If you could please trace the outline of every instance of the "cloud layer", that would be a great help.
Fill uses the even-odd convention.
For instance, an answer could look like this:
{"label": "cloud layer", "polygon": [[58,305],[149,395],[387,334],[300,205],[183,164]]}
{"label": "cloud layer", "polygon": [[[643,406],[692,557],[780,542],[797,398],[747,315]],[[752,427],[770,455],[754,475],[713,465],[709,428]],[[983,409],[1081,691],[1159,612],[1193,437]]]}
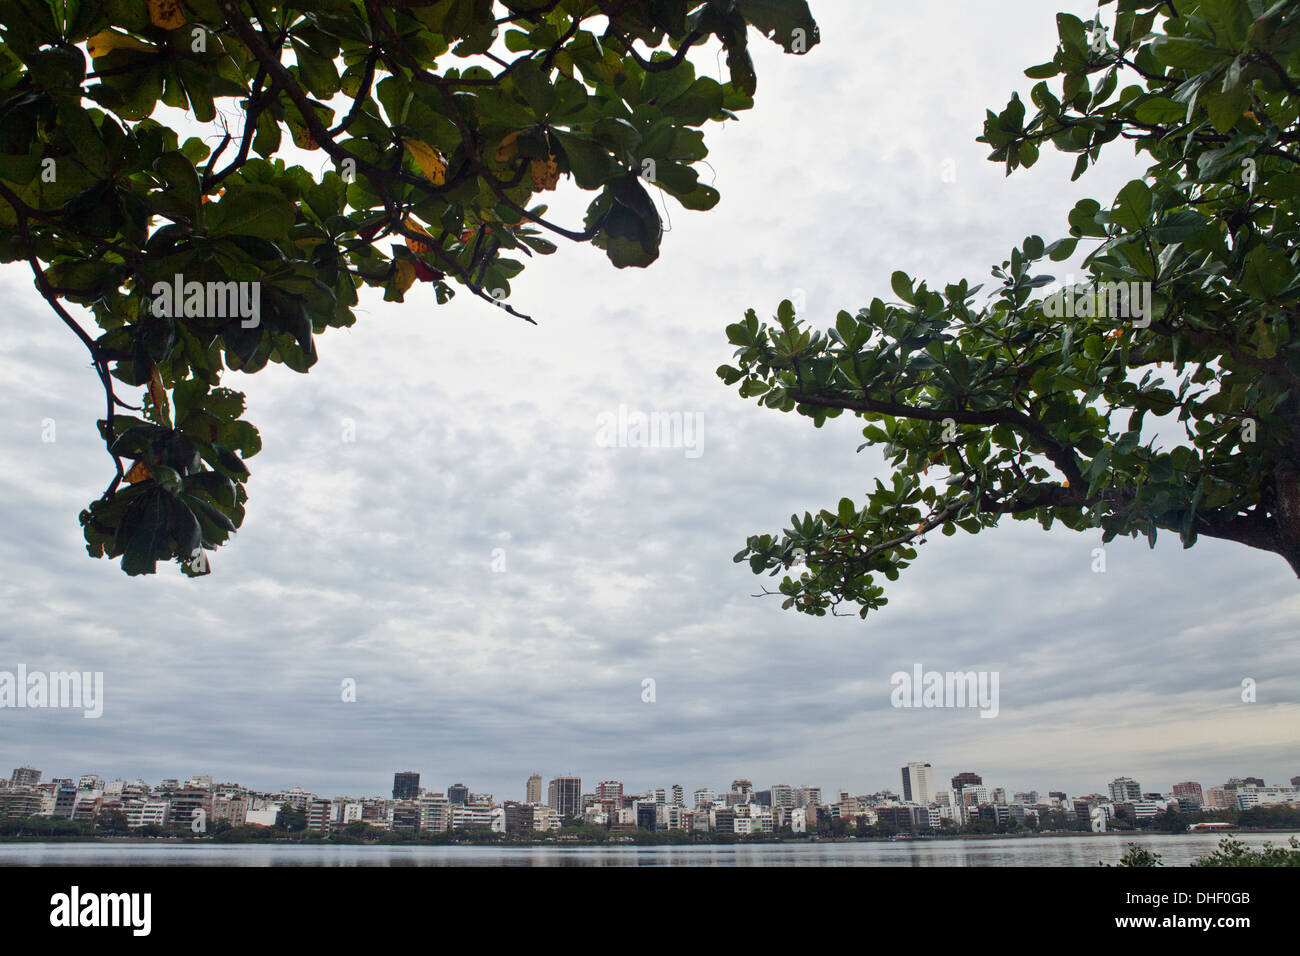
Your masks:
{"label": "cloud layer", "polygon": [[[86,557],[75,516],[107,483],[107,461],[93,431],[102,400],[79,345],[50,314],[16,264],[0,271],[3,301],[0,509],[0,669],[103,670],[107,689],[103,719],[57,710],[0,711],[0,760],[35,763],[49,775],[176,776],[203,773],[271,790],[297,784],[328,795],[385,793],[395,769],[418,769],[433,790],[463,780],[472,790],[520,799],[529,772],[624,780],[627,788],[726,786],[734,777],[861,792],[898,787],[898,767],[915,759],[933,763],[937,782],[968,769],[1005,788],[1092,792],[1122,773],[1153,789],[1254,773],[1272,783],[1300,772],[1295,729],[1300,723],[1300,590],[1281,559],[1215,541],[1110,544],[1105,575],[1090,570],[1099,538],[1012,524],[977,536],[935,537],[870,619],[804,619],[752,595],[763,581],[730,560],[750,533],[780,530],[790,515],[861,495],[885,465],[848,420],[812,425],[744,402],[712,374],[731,354],[722,329],[752,307],[767,316],[782,298],[802,295],[816,324],[882,296],[896,267],[934,281],[979,280],[1030,232],[1056,239],[1077,197],[1108,199],[1142,168],[1119,147],[1079,183],[1068,184],[1069,161],[1054,154],[1008,180],[976,142],[985,107],[1000,109],[1013,89],[1029,90],[1020,70],[1051,56],[1054,10],[1026,0],[952,4],[920,0],[902,9],[816,3],[824,43],[802,60],[756,44],[760,89],[755,111],[707,135],[723,203],[707,215],[674,209],[662,259],[646,272],[615,272],[598,250],[568,246],[515,281],[512,301],[542,323],[530,328],[466,294],[440,308],[421,290],[400,307],[369,298],[355,327],[319,340],[320,363],[305,378],[280,367],[228,383],[246,392],[266,449],[253,460],[248,521],[197,582],[169,568],[144,581]],[[929,670],[998,670],[1002,700],[997,720],[970,710],[892,709],[889,676],[920,661]],[[704,415],[702,455],[672,449],[600,447],[596,421],[619,408]],[[580,220],[581,200],[561,197],[555,218]],[[1242,679],[1257,681],[1257,703],[1241,702]],[[339,700],[344,678],[357,681],[357,703]],[[43,420],[55,420],[57,441],[41,442]],[[655,702],[642,702],[644,679],[655,680]]]}

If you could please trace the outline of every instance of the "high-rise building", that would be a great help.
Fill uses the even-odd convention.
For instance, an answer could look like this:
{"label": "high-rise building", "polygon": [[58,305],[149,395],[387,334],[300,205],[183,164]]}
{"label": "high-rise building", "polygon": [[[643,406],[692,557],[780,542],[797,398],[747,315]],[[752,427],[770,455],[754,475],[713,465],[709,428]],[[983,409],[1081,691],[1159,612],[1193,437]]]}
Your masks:
{"label": "high-rise building", "polygon": [[1204,804],[1204,797],[1201,785],[1195,782],[1184,782],[1174,784],[1172,790],[1174,797],[1179,801],[1180,807],[1186,808],[1191,805],[1200,806]]}
{"label": "high-rise building", "polygon": [[694,809],[697,810],[710,807],[717,802],[717,796],[714,790],[710,788],[701,788],[693,792]]}
{"label": "high-rise building", "polygon": [[412,771],[395,772],[392,794],[393,799],[402,801],[415,800],[419,794],[419,787],[420,773]]}
{"label": "high-rise building", "polygon": [[444,794],[434,793],[425,793],[416,800],[419,829],[425,831],[444,832],[450,829],[452,818],[451,805]]}
{"label": "high-rise building", "polygon": [[448,787],[446,793],[447,798],[450,804],[457,805],[464,805],[468,803],[469,797],[469,791],[467,786],[462,783],[457,783]]}
{"label": "high-rise building", "polygon": [[391,829],[396,831],[401,830],[418,831],[420,827],[420,811],[416,801],[402,801],[392,806]]}
{"label": "high-rise building", "polygon": [[542,776],[537,773],[533,773],[528,779],[526,786],[526,797],[525,802],[532,805],[542,804]]}
{"label": "high-rise building", "polygon": [[42,771],[38,769],[28,766],[24,766],[14,770],[10,784],[11,787],[15,788],[27,786],[36,786],[40,781]]}
{"label": "high-rise building", "polygon": [[1142,793],[1139,783],[1131,778],[1125,777],[1119,777],[1112,781],[1108,786],[1109,793],[1111,801],[1116,803],[1133,801],[1142,799]]}
{"label": "high-rise building", "polygon": [[0,790],[0,817],[10,816],[15,817],[37,816],[41,814],[44,803],[44,797],[41,791],[30,787]]}
{"label": "high-rise building", "polygon": [[548,804],[561,817],[576,817],[582,814],[582,799],[581,778],[576,776],[560,776],[551,780],[548,786]]}
{"label": "high-rise building", "polygon": [[[504,805],[504,821],[507,832],[531,831],[534,827],[535,818],[533,804],[529,802],[521,804],[508,800]],[[538,785],[540,791],[540,776]]]}
{"label": "high-rise building", "polygon": [[78,793],[77,787],[69,780],[57,780],[55,790],[55,801],[52,816],[72,819]]}
{"label": "high-rise building", "polygon": [[971,772],[962,772],[951,778],[951,789],[959,794],[965,786],[978,786],[983,784],[982,777],[978,774]]}
{"label": "high-rise building", "polygon": [[1300,789],[1300,775],[1291,778],[1290,780],[1292,787]]}
{"label": "high-rise building", "polygon": [[674,784],[671,788],[671,805],[679,807],[684,806],[684,790],[681,784]]}
{"label": "high-rise building", "polygon": [[654,800],[657,805],[663,805],[667,803],[666,792],[664,788],[655,788],[654,793]]}
{"label": "high-rise building", "polygon": [[795,790],[792,786],[784,784],[774,784],[770,789],[771,799],[770,805],[775,808],[793,808],[796,804]]}
{"label": "high-rise building", "polygon": [[594,796],[597,801],[613,801],[617,804],[621,802],[623,795],[623,785],[621,781],[602,781],[596,787]]}
{"label": "high-rise building", "polygon": [[[188,828],[192,823],[195,815],[201,812],[205,820],[212,816],[212,795],[210,790],[199,788],[185,788],[171,793],[167,815],[168,822]],[[308,808],[303,806],[304,811]]]}
{"label": "high-rise building", "polygon": [[903,798],[904,802],[928,805],[933,800],[932,769],[930,763],[920,762],[911,762],[902,768]]}
{"label": "high-rise building", "polygon": [[732,780],[731,787],[731,793],[739,795],[746,798],[753,790],[753,785],[751,781],[747,779]]}
{"label": "high-rise building", "polygon": [[1209,809],[1226,809],[1236,807],[1235,791],[1230,791],[1223,787],[1213,787],[1205,791],[1205,801],[1203,806]]}

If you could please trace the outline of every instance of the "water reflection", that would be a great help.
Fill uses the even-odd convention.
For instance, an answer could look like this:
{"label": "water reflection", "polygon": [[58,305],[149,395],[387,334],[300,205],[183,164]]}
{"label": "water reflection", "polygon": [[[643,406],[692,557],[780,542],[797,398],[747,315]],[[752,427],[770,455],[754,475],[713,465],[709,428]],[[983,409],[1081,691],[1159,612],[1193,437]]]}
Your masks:
{"label": "water reflection", "polygon": [[[1185,865],[1215,849],[1221,834],[1159,835],[1105,835],[1000,839],[911,841],[879,843],[846,842],[785,845],[570,847],[501,848],[497,847],[224,845],[64,843],[0,844],[0,866],[306,866],[329,867],[384,866],[820,866],[1094,866],[1100,861],[1115,864],[1131,841],[1162,855],[1164,865]],[[1253,848],[1267,841],[1283,846],[1285,834],[1257,834],[1237,837]]]}

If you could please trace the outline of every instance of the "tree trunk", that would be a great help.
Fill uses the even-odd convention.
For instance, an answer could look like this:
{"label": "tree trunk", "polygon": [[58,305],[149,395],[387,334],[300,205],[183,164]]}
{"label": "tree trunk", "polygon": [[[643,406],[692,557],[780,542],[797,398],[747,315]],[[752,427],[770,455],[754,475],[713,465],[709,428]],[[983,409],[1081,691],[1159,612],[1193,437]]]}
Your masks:
{"label": "tree trunk", "polygon": [[1281,553],[1300,578],[1300,468],[1295,461],[1284,460],[1279,462],[1274,472],[1277,508],[1276,517],[1282,548]]}

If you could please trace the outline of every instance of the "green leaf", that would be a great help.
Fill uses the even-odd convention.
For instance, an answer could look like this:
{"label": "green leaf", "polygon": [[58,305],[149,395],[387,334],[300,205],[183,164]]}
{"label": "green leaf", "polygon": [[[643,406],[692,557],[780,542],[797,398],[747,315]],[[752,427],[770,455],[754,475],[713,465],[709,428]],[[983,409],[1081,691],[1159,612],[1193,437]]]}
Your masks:
{"label": "green leaf", "polygon": [[228,193],[222,202],[207,206],[207,224],[209,233],[215,236],[235,234],[255,236],[266,239],[285,238],[295,219],[295,210],[279,191],[269,186],[252,185]]}
{"label": "green leaf", "polygon": [[191,209],[197,209],[200,196],[200,181],[194,165],[186,156],[179,152],[168,152],[159,157],[153,164],[154,169],[166,183],[170,193]]}
{"label": "green leaf", "polygon": [[913,289],[913,280],[904,272],[900,270],[894,272],[891,276],[891,287],[900,300],[912,305],[915,301]]}
{"label": "green leaf", "polygon": [[1231,131],[1242,117],[1251,100],[1249,90],[1244,86],[1238,86],[1226,91],[1201,97],[1201,102],[1206,108],[1211,123],[1218,132],[1225,135]]}
{"label": "green leaf", "polygon": [[748,23],[778,44],[788,53],[804,53],[820,41],[819,30],[806,0],[736,0],[736,7]]}
{"label": "green leaf", "polygon": [[557,130],[552,130],[550,134],[563,152],[569,169],[578,185],[584,189],[594,189],[602,186],[621,173],[619,165],[604,147],[585,135]]}
{"label": "green leaf", "polygon": [[1112,212],[1112,218],[1115,223],[1131,231],[1137,231],[1145,228],[1150,219],[1152,208],[1152,196],[1150,188],[1142,180],[1132,180],[1119,192],[1116,205]]}
{"label": "green leaf", "polygon": [[1134,111],[1134,116],[1140,122],[1150,124],[1181,123],[1185,118],[1187,109],[1186,105],[1162,96],[1154,96],[1138,104]]}
{"label": "green leaf", "polygon": [[856,525],[857,521],[857,511],[851,499],[845,497],[840,499],[838,504],[837,517],[841,525],[846,527]]}
{"label": "green leaf", "polygon": [[1153,232],[1154,238],[1159,242],[1168,244],[1185,242],[1198,234],[1209,222],[1203,215],[1195,210],[1178,210],[1160,218]]}
{"label": "green leaf", "polygon": [[168,545],[167,508],[165,504],[165,493],[155,489],[145,494],[130,505],[123,516],[118,531],[119,544],[114,547],[122,553],[122,569],[131,576],[156,573],[156,562],[170,557],[170,549]]}

